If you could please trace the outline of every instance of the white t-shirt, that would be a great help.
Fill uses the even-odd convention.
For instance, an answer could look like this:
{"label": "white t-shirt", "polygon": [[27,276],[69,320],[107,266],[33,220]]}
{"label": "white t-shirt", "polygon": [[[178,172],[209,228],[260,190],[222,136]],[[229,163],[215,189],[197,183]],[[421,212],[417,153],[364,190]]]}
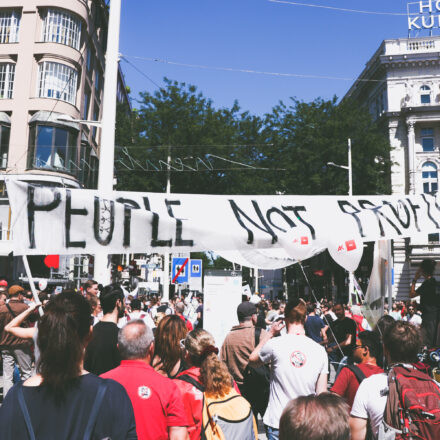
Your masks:
{"label": "white t-shirt", "polygon": [[315,394],[316,384],[320,374],[328,374],[328,360],[326,350],[310,338],[303,335],[286,334],[282,336],[273,338],[266,343],[262,348],[259,355],[262,362],[266,364],[270,364],[271,374],[269,403],[263,419],[264,423],[270,427],[278,429],[280,417],[285,406],[293,398]]}
{"label": "white t-shirt", "polygon": [[374,437],[377,438],[377,434],[382,421],[387,399],[387,394],[381,395],[381,391],[388,389],[388,381],[387,374],[382,373],[373,375],[363,380],[358,389],[351,411],[352,416],[364,419],[369,419]]}
{"label": "white t-shirt", "polygon": [[411,315],[406,315],[404,319],[406,321],[412,324],[417,327],[420,327],[422,323],[422,317],[416,313],[411,317],[409,316]]}

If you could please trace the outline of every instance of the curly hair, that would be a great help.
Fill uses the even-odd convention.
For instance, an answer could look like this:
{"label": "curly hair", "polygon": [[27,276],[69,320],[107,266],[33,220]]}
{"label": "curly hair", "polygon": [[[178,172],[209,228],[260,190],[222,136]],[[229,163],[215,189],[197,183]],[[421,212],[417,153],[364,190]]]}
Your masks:
{"label": "curly hair", "polygon": [[205,330],[201,329],[197,329],[190,332],[187,336],[185,342],[185,347],[189,355],[193,365],[200,367],[200,373],[201,381],[205,387],[205,391],[208,397],[223,397],[228,394],[232,387],[232,378],[225,363],[221,361],[215,353],[211,352],[205,355],[204,352],[208,347],[214,347],[215,343],[213,336]]}

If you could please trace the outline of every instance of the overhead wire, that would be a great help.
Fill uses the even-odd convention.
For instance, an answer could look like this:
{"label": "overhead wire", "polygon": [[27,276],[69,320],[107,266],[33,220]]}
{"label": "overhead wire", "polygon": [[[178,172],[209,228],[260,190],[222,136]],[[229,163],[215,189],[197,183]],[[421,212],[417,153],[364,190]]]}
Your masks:
{"label": "overhead wire", "polygon": [[383,83],[384,79],[364,79],[360,78],[344,77],[325,75],[290,73],[264,71],[249,69],[214,66],[177,62],[159,58],[135,56],[131,55],[121,54],[121,57],[137,71],[151,81],[155,85],[160,88],[161,87],[147,76],[143,71],[136,67],[133,63],[129,62],[127,58],[136,59],[142,61],[146,61],[178,66],[192,68],[196,68],[200,69],[222,71],[243,73],[282,77],[289,77],[309,79],[315,79],[336,80],[364,82]]}
{"label": "overhead wire", "polygon": [[296,6],[310,7],[315,8],[319,8],[343,12],[357,13],[364,14],[378,15],[395,16],[399,16],[418,15],[414,13],[413,14],[393,12],[379,11],[374,11],[362,10],[346,8],[336,7],[324,5],[313,4],[298,2],[283,0],[268,0],[269,2],[274,3],[286,4]]}

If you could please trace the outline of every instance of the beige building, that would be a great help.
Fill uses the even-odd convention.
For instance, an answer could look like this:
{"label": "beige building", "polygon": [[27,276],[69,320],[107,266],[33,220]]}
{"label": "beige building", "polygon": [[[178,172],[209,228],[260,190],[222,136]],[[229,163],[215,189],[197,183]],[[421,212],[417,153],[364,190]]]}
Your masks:
{"label": "beige building", "polygon": [[[108,7],[104,0],[1,0],[0,5],[0,175],[18,175],[21,179],[53,185],[94,188],[97,184],[100,135],[100,128],[75,121],[87,120],[99,121],[101,117],[107,35]],[[7,214],[0,218],[0,252],[7,253],[7,244],[4,240],[10,235]],[[118,99],[128,102],[123,76],[119,74]],[[7,201],[4,197],[0,202],[4,206]],[[0,264],[0,278],[3,271]]]}
{"label": "beige building", "polygon": [[[419,38],[408,38],[385,40],[367,63],[363,71],[346,95],[367,106],[370,112],[385,129],[389,137],[391,147],[390,156],[392,163],[391,181],[393,194],[438,193],[440,158],[439,151],[440,143],[440,35]],[[440,261],[439,233],[432,233],[406,240],[394,241],[394,295],[404,299],[408,297],[410,284],[418,263],[424,258],[433,258]]]}

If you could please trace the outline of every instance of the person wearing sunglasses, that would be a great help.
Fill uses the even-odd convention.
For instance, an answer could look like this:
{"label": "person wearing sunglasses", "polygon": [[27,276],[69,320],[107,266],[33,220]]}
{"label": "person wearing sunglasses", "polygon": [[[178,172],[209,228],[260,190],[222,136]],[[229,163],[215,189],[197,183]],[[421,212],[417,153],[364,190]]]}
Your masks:
{"label": "person wearing sunglasses", "polygon": [[358,389],[361,382],[366,378],[374,374],[383,373],[383,369],[377,363],[382,361],[382,352],[379,338],[376,333],[369,331],[359,333],[357,342],[353,350],[353,357],[356,365],[350,365],[343,368],[337,377],[331,391],[339,395],[345,399],[351,409]]}

